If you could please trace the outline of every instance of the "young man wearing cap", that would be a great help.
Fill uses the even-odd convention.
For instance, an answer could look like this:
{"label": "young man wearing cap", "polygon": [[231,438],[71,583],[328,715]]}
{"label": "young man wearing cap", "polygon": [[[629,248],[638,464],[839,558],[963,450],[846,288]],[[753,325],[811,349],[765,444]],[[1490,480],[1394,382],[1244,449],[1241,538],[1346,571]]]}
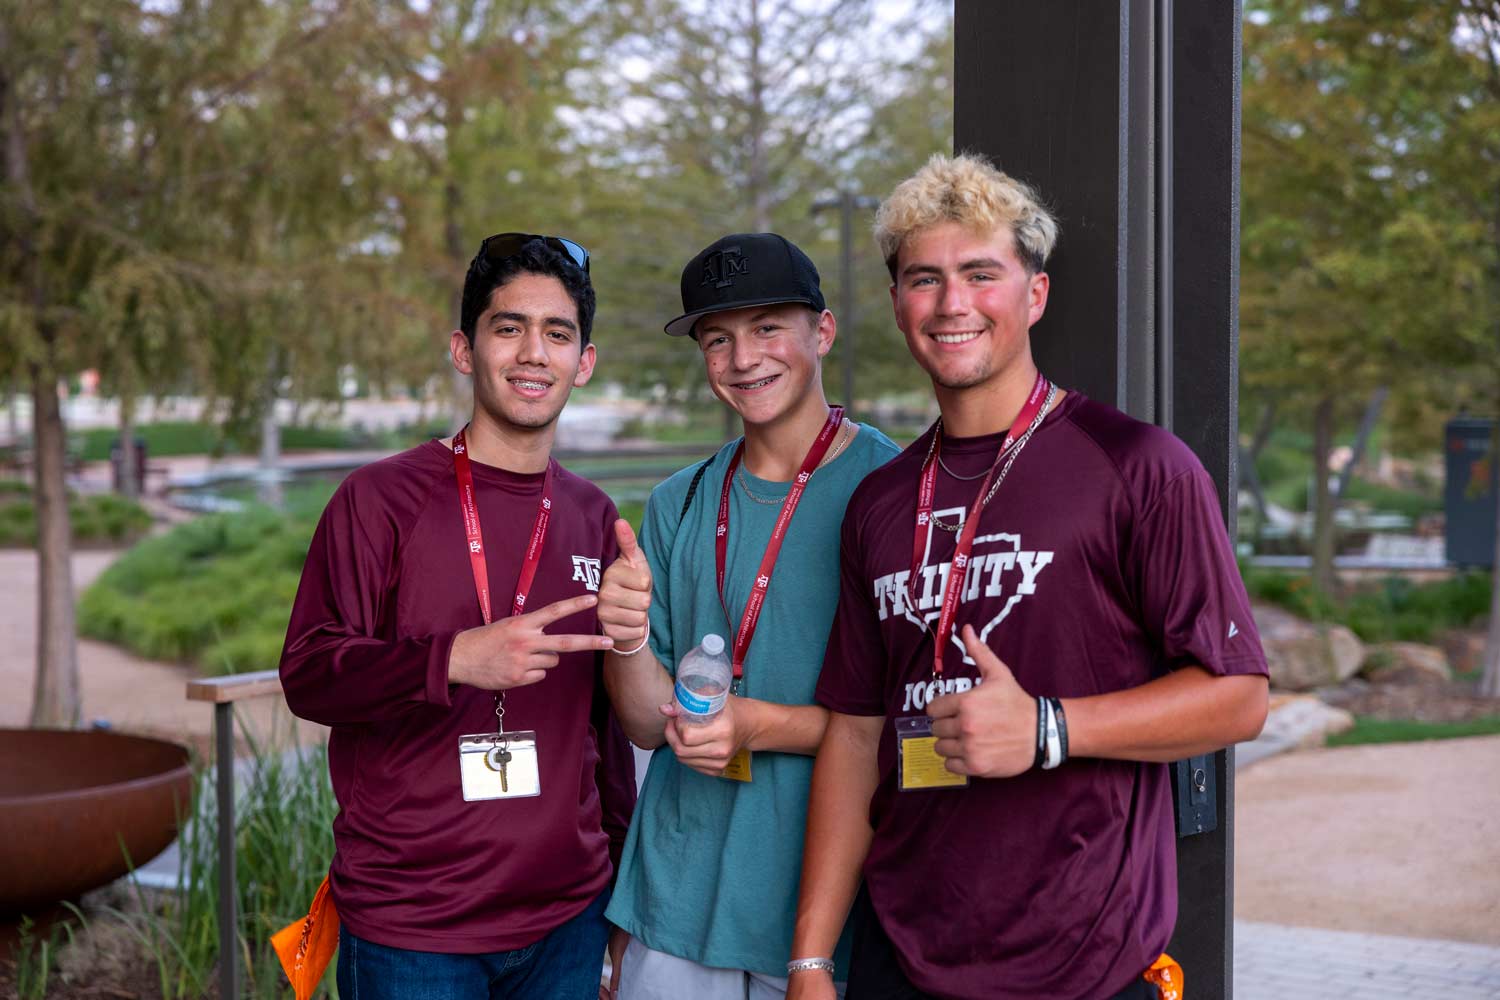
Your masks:
{"label": "young man wearing cap", "polygon": [[[1043,314],[1050,284],[1043,268],[1057,225],[1030,190],[977,157],[935,157],[880,206],[875,231],[891,273],[894,316],[916,361],[931,377],[941,414],[937,425],[855,491],[843,524],[842,591],[816,698],[833,713],[816,764],[793,958],[827,958],[853,905],[849,1000],[921,997],[1086,1000],[1154,997],[1170,962],[1161,960],[1176,918],[1175,840],[1167,763],[1255,736],[1266,712],[1267,670],[1210,479],[1188,448],[1167,432],[1051,384],[1033,364],[1028,330]],[[800,1000],[834,995],[827,970],[795,973],[791,993]]]}
{"label": "young man wearing cap", "polygon": [[[655,749],[629,836],[609,919],[633,935],[623,962],[620,1000],[737,1000],[782,996],[785,988],[809,778],[828,713],[810,703],[837,595],[838,528],[848,497],[861,478],[899,451],[880,431],[845,419],[823,395],[820,364],[836,338],[835,318],[825,307],[816,268],[801,250],[777,234],[735,234],[716,241],[689,262],[680,281],[684,314],[667,325],[667,333],[696,340],[712,391],[741,418],[744,434],[704,463],[684,469],[655,488],[647,504],[640,543],[622,530],[619,559],[605,572],[598,615],[616,650],[606,656],[606,680],[626,731],[636,745]],[[710,633],[723,637],[738,679],[720,717],[706,725],[687,725],[674,716],[674,672],[679,659]]]}
{"label": "young man wearing cap", "polygon": [[595,633],[599,567],[614,560],[616,510],[606,495],[550,458],[557,420],[572,388],[587,383],[594,367],[594,296],[582,247],[557,238],[507,232],[484,241],[464,283],[460,328],[449,337],[453,365],[473,380],[473,418],[452,440],[435,440],[353,472],[335,492],[315,533],[291,617],[279,673],[293,712],[331,727],[328,765],[339,804],[330,885],[341,923],[338,982],[344,997],[438,1000],[539,997],[595,1000],[606,939],[612,844],[617,852],[635,795],[629,748],[611,721],[599,677],[600,654],[612,641]]}

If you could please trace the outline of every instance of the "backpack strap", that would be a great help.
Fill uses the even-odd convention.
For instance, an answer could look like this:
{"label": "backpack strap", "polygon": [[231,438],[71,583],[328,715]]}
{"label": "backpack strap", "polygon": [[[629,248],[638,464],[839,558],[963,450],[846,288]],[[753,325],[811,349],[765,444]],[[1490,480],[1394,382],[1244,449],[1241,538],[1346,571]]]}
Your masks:
{"label": "backpack strap", "polygon": [[699,465],[692,479],[679,515],[679,526],[684,518],[690,507],[698,489],[701,480],[707,468],[715,456],[711,456]]}

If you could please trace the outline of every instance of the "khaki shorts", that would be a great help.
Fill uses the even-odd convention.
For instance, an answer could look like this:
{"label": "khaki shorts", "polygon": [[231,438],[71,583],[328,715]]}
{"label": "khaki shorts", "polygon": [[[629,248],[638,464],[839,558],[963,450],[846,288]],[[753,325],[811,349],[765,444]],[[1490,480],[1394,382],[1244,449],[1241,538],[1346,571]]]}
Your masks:
{"label": "khaki shorts", "polygon": [[[679,1000],[689,997],[699,1000],[784,1000],[788,979],[744,971],[709,967],[692,961],[651,949],[632,936],[621,963],[621,983],[616,1000]],[[836,988],[839,997],[843,998],[845,983],[838,982]]]}

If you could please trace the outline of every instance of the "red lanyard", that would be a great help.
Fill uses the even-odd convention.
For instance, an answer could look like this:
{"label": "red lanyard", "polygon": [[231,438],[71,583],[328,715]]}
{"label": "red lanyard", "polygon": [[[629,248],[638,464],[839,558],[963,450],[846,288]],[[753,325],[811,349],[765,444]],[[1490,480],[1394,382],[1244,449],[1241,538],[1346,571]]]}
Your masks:
{"label": "red lanyard", "polygon": [[[1044,406],[1051,383],[1039,371],[1033,389],[1002,443],[995,460],[983,481],[959,533],[944,591],[934,639],[934,677],[941,677],[943,670],[943,656],[956,619],[956,612],[979,520],[992,484],[1001,466],[1001,459],[1025,434]],[[908,597],[914,609],[917,603],[912,589],[922,568],[926,540],[923,529],[930,533],[937,471],[941,444],[941,421],[933,429],[933,440],[920,473],[911,568],[907,581]]]}
{"label": "red lanyard", "polygon": [[[734,681],[740,681],[743,675],[743,664],[755,631],[779,552],[808,481],[828,450],[843,420],[843,407],[832,406],[824,425],[806,455],[782,503],[730,650]],[[745,446],[743,440],[732,457],[724,477],[719,507],[715,543],[718,591],[727,619],[729,615],[724,593],[732,480],[741,460]]]}
{"label": "red lanyard", "polygon": [[[475,586],[484,622],[487,626],[492,620],[486,560],[474,491],[474,482],[465,439],[465,429],[456,433],[453,442],[454,465],[459,491],[464,525]],[[524,612],[528,594],[536,573],[548,525],[552,505],[550,496],[555,463],[549,459],[543,479],[541,495],[513,600],[511,615],[518,616]]]}

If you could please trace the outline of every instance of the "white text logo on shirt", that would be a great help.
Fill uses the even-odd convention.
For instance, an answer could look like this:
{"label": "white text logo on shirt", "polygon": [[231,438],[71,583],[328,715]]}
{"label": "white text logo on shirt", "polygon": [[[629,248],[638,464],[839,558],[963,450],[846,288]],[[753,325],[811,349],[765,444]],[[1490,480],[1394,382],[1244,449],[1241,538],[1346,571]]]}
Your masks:
{"label": "white text logo on shirt", "polygon": [[[998,610],[979,630],[980,641],[987,641],[990,632],[1013,611],[1022,600],[1035,594],[1042,571],[1053,562],[1055,552],[1024,549],[1020,535],[1007,532],[976,536],[966,567],[960,567],[964,582],[959,597],[960,608],[983,599],[992,605],[995,598],[1004,600]],[[878,577],[873,582],[873,595],[880,621],[899,614],[920,631],[926,631],[939,612],[952,567],[950,562],[933,563],[924,561],[916,580],[908,587],[910,569],[904,569]],[[934,512],[939,518],[961,519],[965,511],[961,510]],[[964,649],[956,626],[950,640],[959,650]],[[959,624],[973,620],[959,611]],[[973,663],[965,651],[964,663]],[[929,527],[929,551],[932,531]]]}
{"label": "white text logo on shirt", "polygon": [[576,582],[580,581],[584,583],[587,590],[597,592],[599,588],[601,573],[601,559],[572,555],[573,573],[572,580]]}

